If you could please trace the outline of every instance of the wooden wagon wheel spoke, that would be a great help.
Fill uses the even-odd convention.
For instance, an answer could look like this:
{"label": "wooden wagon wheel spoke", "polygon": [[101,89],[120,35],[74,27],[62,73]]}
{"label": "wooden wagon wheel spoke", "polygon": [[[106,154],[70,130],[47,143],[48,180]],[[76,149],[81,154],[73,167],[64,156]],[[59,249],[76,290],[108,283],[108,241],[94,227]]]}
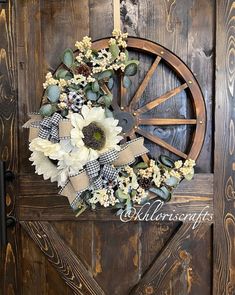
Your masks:
{"label": "wooden wagon wheel spoke", "polygon": [[119,80],[119,85],[118,94],[120,98],[120,107],[122,111],[125,107],[126,107],[127,103],[126,93],[127,91],[125,87],[123,85],[123,74],[120,74],[118,78]]}
{"label": "wooden wagon wheel spoke", "polygon": [[171,90],[157,98],[150,102],[145,105],[136,111],[139,114],[146,112],[161,104],[170,98],[181,92],[188,87],[187,83],[185,83]]}
{"label": "wooden wagon wheel spoke", "polygon": [[154,72],[159,64],[161,57],[159,56],[157,56],[155,60],[151,66],[144,79],[140,85],[138,89],[135,94],[130,103],[129,108],[134,108],[136,104],[141,97],[148,84],[154,73]]}
{"label": "wooden wagon wheel spoke", "polygon": [[158,126],[165,125],[193,125],[197,124],[197,120],[195,119],[185,119],[167,118],[139,118],[139,120],[138,120],[140,125],[160,125]]}
{"label": "wooden wagon wheel spoke", "polygon": [[[127,41],[127,50],[138,52],[153,57],[154,55],[154,60],[147,73],[128,105],[126,90],[123,86],[123,76],[120,77],[119,89],[115,89],[115,93],[112,105],[114,112],[114,116],[119,122],[119,124],[122,128],[123,136],[128,139],[133,139],[136,133],[137,133],[169,151],[183,158],[191,158],[196,160],[202,147],[205,133],[206,117],[205,105],[202,93],[198,84],[195,78],[190,70],[182,60],[169,50],[156,43],[143,39],[130,37]],[[138,109],[138,103],[142,96],[148,84],[159,64],[162,61],[177,77],[180,81],[184,81],[183,84],[171,90],[156,98],[152,101],[148,100],[145,105]],[[166,118],[151,118],[151,112],[145,114],[147,118],[140,118],[140,115],[156,107],[181,92],[188,87],[187,98],[189,98],[193,108],[194,119]],[[190,143],[187,155],[161,139],[147,132],[139,127],[139,125],[159,126],[178,125],[194,126],[191,136],[191,141],[186,141]],[[105,38],[97,41],[93,43],[93,48],[97,50],[108,47],[109,38]]]}
{"label": "wooden wagon wheel spoke", "polygon": [[153,142],[163,147],[169,151],[185,159],[187,158],[187,154],[184,153],[179,150],[161,139],[155,136],[150,133],[139,128],[137,128],[135,132],[139,134]]}

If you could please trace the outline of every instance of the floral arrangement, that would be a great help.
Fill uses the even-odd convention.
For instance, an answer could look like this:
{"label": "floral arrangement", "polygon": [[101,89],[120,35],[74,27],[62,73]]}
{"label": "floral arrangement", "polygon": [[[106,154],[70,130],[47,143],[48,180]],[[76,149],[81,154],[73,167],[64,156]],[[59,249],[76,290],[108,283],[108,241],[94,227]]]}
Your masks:
{"label": "floral arrangement", "polygon": [[39,112],[30,115],[30,120],[25,123],[24,127],[29,128],[29,148],[31,152],[30,160],[35,167],[36,173],[53,182],[56,181],[61,188],[60,194],[68,197],[70,203],[77,215],[81,213],[88,207],[94,209],[98,206],[117,208],[119,213],[129,208],[134,204],[141,204],[154,197],[158,197],[165,201],[170,199],[172,191],[184,177],[189,180],[193,177],[195,162],[191,160],[173,162],[170,158],[162,155],[157,161],[152,159],[146,163],[142,161],[141,156],[149,152],[144,145],[144,140],[140,137],[122,144],[122,129],[119,125],[119,121],[114,117],[112,108],[113,98],[111,91],[115,83],[115,73],[121,73],[123,77],[123,84],[126,89],[131,85],[130,77],[136,75],[138,68],[138,60],[129,59],[127,48],[127,34],[114,30],[107,49],[97,51],[93,49],[91,39],[87,36],[75,44],[77,50],[67,49],[63,53],[61,66],[53,73],[47,73],[46,80],[43,84],[44,90],[41,106]]}

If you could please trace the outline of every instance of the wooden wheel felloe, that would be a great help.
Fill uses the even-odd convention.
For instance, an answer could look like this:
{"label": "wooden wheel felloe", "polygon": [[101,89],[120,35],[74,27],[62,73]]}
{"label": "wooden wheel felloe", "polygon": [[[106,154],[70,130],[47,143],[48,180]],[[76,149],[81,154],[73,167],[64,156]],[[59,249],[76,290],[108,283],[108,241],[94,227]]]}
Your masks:
{"label": "wooden wheel felloe", "polygon": [[[152,64],[145,77],[132,98],[128,104],[126,100],[125,87],[124,89],[121,82],[119,94],[119,104],[115,96],[112,106],[116,116],[119,120],[120,124],[123,128],[123,135],[128,138],[135,138],[137,133],[138,134],[178,156],[184,159],[190,158],[196,160],[202,147],[205,133],[206,119],[206,114],[205,105],[202,93],[198,84],[194,76],[188,67],[174,54],[165,48],[156,43],[142,39],[129,37],[128,40],[128,50],[133,50],[154,56],[154,61]],[[165,62],[181,80],[179,81],[183,81],[181,85],[152,100],[139,108],[137,104],[141,98],[148,84],[160,62]],[[142,114],[158,106],[174,96],[185,90],[187,89],[192,102],[194,115],[196,117],[191,119],[173,118],[143,118]],[[160,126],[175,125],[195,125],[195,130],[192,137],[190,149],[188,153],[186,154],[160,138],[141,128],[141,125],[156,125]],[[98,50],[108,47],[108,38],[94,42],[92,47]]]}

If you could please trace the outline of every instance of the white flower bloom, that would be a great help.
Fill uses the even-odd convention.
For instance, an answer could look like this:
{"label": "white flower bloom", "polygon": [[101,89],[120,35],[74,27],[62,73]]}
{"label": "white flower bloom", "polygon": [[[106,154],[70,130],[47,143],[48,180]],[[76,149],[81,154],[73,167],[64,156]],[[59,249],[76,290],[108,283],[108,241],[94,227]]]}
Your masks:
{"label": "white flower bloom", "polygon": [[33,151],[29,160],[32,161],[34,166],[35,166],[35,170],[38,175],[43,175],[44,180],[50,179],[52,183],[53,182],[56,181],[60,182],[60,172],[55,165],[51,162],[49,158],[45,156],[43,152]]}
{"label": "white flower bloom", "polygon": [[41,152],[46,156],[51,158],[52,159],[57,159],[63,155],[63,153],[62,151],[59,143],[53,143],[45,139],[38,138],[34,138],[36,139],[33,139],[29,146],[29,149],[32,151],[36,151]]}
{"label": "white flower bloom", "polygon": [[[85,155],[77,149],[70,145],[67,141],[63,141],[63,140],[59,143],[53,143],[47,140],[39,138],[34,138],[28,148],[33,152],[30,159],[35,167],[36,173],[40,175],[43,174],[44,179],[51,179],[51,181],[58,181],[59,186],[64,185],[67,180],[69,175],[79,172],[82,168],[85,163],[83,159]],[[53,164],[50,159],[58,161],[57,165]]]}
{"label": "white flower bloom", "polygon": [[112,118],[106,118],[105,111],[102,107],[98,107],[90,108],[84,105],[81,110],[81,115],[74,113],[70,115],[72,125],[74,127],[71,131],[71,142],[74,147],[77,147],[85,163],[86,162],[97,159],[100,155],[104,153],[113,149],[120,150],[120,146],[118,144],[122,138],[119,134],[121,131],[121,127],[117,126],[119,121]]}
{"label": "white flower bloom", "polygon": [[30,144],[30,149],[32,152],[30,159],[35,167],[35,170],[38,175],[42,175],[45,180],[50,178],[51,182],[57,181],[59,186],[63,186],[66,182],[68,178],[69,172],[67,167],[57,167],[50,159],[56,160],[62,157],[64,153],[61,149],[59,144],[54,144],[47,140],[39,138],[35,138]]}

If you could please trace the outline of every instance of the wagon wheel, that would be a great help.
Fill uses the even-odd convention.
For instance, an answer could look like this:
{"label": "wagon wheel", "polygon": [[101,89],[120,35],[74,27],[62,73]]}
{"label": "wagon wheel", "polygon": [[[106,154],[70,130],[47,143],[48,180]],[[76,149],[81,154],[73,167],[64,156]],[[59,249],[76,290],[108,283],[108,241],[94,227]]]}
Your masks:
{"label": "wagon wheel", "polygon": [[[119,92],[119,99],[114,97],[112,106],[114,110],[115,115],[123,129],[123,133],[124,137],[133,139],[138,134],[158,145],[173,153],[181,158],[185,159],[190,158],[196,160],[201,150],[205,134],[206,114],[203,96],[199,86],[191,71],[176,55],[160,45],[150,41],[142,39],[129,37],[127,44],[129,49],[154,56],[154,61],[134,95],[128,104],[126,100],[125,89],[122,85],[122,79],[120,79]],[[181,85],[150,101],[143,106],[137,109],[137,104],[141,97],[149,82],[160,62],[165,62],[181,80],[179,81],[183,81]],[[158,106],[172,97],[185,90],[187,89],[192,102],[194,114],[194,119],[162,118],[144,118],[140,115]],[[148,132],[141,128],[141,125],[154,125],[158,126],[177,125],[194,125],[195,129],[188,154],[186,154],[160,138]],[[108,47],[108,39],[101,39],[93,43],[93,48],[98,50]],[[143,160],[148,161],[148,157],[146,155]]]}

